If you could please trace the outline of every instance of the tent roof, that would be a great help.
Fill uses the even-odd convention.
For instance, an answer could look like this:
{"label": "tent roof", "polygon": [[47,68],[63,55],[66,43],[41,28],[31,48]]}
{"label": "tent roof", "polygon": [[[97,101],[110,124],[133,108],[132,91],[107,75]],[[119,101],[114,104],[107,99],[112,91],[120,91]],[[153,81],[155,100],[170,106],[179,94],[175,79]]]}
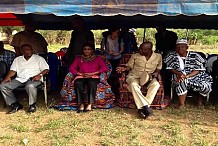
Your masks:
{"label": "tent roof", "polygon": [[93,29],[103,28],[108,27],[115,26],[145,27],[154,27],[161,23],[165,23],[166,27],[177,28],[211,28],[218,29],[218,0],[36,0],[0,0],[0,14],[9,13],[15,14],[16,17],[22,21],[29,20],[33,21],[39,29],[71,29],[70,21],[75,15],[79,15],[83,17],[87,22],[89,27]]}

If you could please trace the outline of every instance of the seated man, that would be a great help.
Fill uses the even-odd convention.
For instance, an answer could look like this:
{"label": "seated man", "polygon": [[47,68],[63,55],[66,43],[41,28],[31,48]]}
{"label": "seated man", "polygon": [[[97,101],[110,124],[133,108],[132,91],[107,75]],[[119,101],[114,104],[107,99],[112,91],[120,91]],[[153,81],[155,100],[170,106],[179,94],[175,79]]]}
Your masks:
{"label": "seated man", "polygon": [[173,74],[172,82],[176,92],[179,97],[179,103],[178,108],[183,108],[185,105],[185,100],[187,95],[188,89],[192,89],[195,91],[199,92],[200,94],[198,101],[198,106],[201,107],[203,106],[203,98],[208,96],[211,91],[212,77],[208,75],[205,71],[204,65],[205,61],[198,53],[192,52],[187,51],[188,47],[188,45],[187,40],[183,39],[177,41],[176,46],[176,52],[169,53],[166,57],[165,60],[166,66],[167,64],[167,69],[171,71]]}
{"label": "seated man", "polygon": [[[142,43],[139,48],[139,53],[133,54],[128,62],[125,67],[117,67],[117,72],[128,71],[130,70],[126,80],[128,85],[128,90],[133,93],[134,100],[138,109],[139,113],[139,114],[142,118],[146,118],[151,114],[150,105],[152,102],[160,86],[159,82],[156,79],[162,67],[162,56],[159,54],[152,51],[153,44],[151,42],[147,41],[147,42]],[[148,89],[147,94],[145,97],[142,93],[140,89],[143,84],[148,84]]]}
{"label": "seated man", "polygon": [[[21,46],[21,49],[23,56],[16,57],[12,64],[9,72],[4,80],[0,86],[0,90],[5,100],[7,105],[11,105],[12,107],[10,111],[8,112],[9,114],[14,113],[19,110],[23,108],[23,107],[16,99],[12,91],[16,88],[22,85],[24,85],[29,97],[29,104],[30,106],[28,112],[35,112],[36,110],[36,105],[35,105],[37,97],[37,88],[36,88],[41,82],[43,74],[44,75],[48,73],[49,69],[49,67],[45,60],[45,59],[40,56],[33,54],[33,50],[31,46],[29,44],[25,44]],[[17,75],[15,79],[11,79],[14,75],[18,74]]]}
{"label": "seated man", "polygon": [[7,64],[9,68],[12,63],[15,57],[15,53],[11,51],[7,50],[4,49],[4,45],[2,41],[0,41],[0,61],[3,61],[7,63]]}

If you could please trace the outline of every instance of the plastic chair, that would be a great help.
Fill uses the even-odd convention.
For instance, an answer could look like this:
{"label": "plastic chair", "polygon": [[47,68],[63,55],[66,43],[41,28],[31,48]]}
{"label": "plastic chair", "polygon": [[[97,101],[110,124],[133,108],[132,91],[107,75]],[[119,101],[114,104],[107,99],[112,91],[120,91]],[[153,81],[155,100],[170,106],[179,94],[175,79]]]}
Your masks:
{"label": "plastic chair", "polygon": [[[47,74],[43,76],[43,82],[37,86],[38,91],[43,91],[44,95],[44,99],[46,107],[48,107],[48,95],[47,91],[48,93],[48,87],[47,89],[48,84],[50,84],[49,78],[49,74]],[[19,92],[20,91],[24,91],[25,89],[25,85],[21,86],[17,87],[19,88],[14,89],[14,90]],[[42,57],[48,62],[48,58],[47,54],[38,54]]]}

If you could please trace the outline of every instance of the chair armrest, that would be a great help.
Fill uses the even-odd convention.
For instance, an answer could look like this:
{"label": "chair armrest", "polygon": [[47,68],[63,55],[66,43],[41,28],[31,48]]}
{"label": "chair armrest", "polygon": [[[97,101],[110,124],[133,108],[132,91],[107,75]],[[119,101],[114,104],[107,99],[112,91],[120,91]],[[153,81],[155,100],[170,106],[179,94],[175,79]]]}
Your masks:
{"label": "chair armrest", "polygon": [[49,78],[49,73],[46,74],[42,76],[43,80],[43,82],[46,81],[47,82]]}
{"label": "chair armrest", "polygon": [[158,73],[157,80],[158,82],[162,82],[162,76],[159,74]]}
{"label": "chair armrest", "polygon": [[108,73],[106,72],[104,72],[100,74],[99,79],[100,77],[100,82],[106,85],[108,85],[107,78],[108,80]]}
{"label": "chair armrest", "polygon": [[65,76],[62,87],[63,88],[69,89],[74,78],[73,74],[70,72]]}

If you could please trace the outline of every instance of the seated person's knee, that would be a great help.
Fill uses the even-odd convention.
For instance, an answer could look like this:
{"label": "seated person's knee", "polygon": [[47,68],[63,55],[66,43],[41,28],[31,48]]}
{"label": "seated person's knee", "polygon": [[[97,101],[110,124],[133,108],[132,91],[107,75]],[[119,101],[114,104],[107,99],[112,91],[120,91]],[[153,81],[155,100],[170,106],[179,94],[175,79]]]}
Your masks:
{"label": "seated person's knee", "polygon": [[25,86],[25,89],[36,88],[34,85],[35,84],[29,84]]}

